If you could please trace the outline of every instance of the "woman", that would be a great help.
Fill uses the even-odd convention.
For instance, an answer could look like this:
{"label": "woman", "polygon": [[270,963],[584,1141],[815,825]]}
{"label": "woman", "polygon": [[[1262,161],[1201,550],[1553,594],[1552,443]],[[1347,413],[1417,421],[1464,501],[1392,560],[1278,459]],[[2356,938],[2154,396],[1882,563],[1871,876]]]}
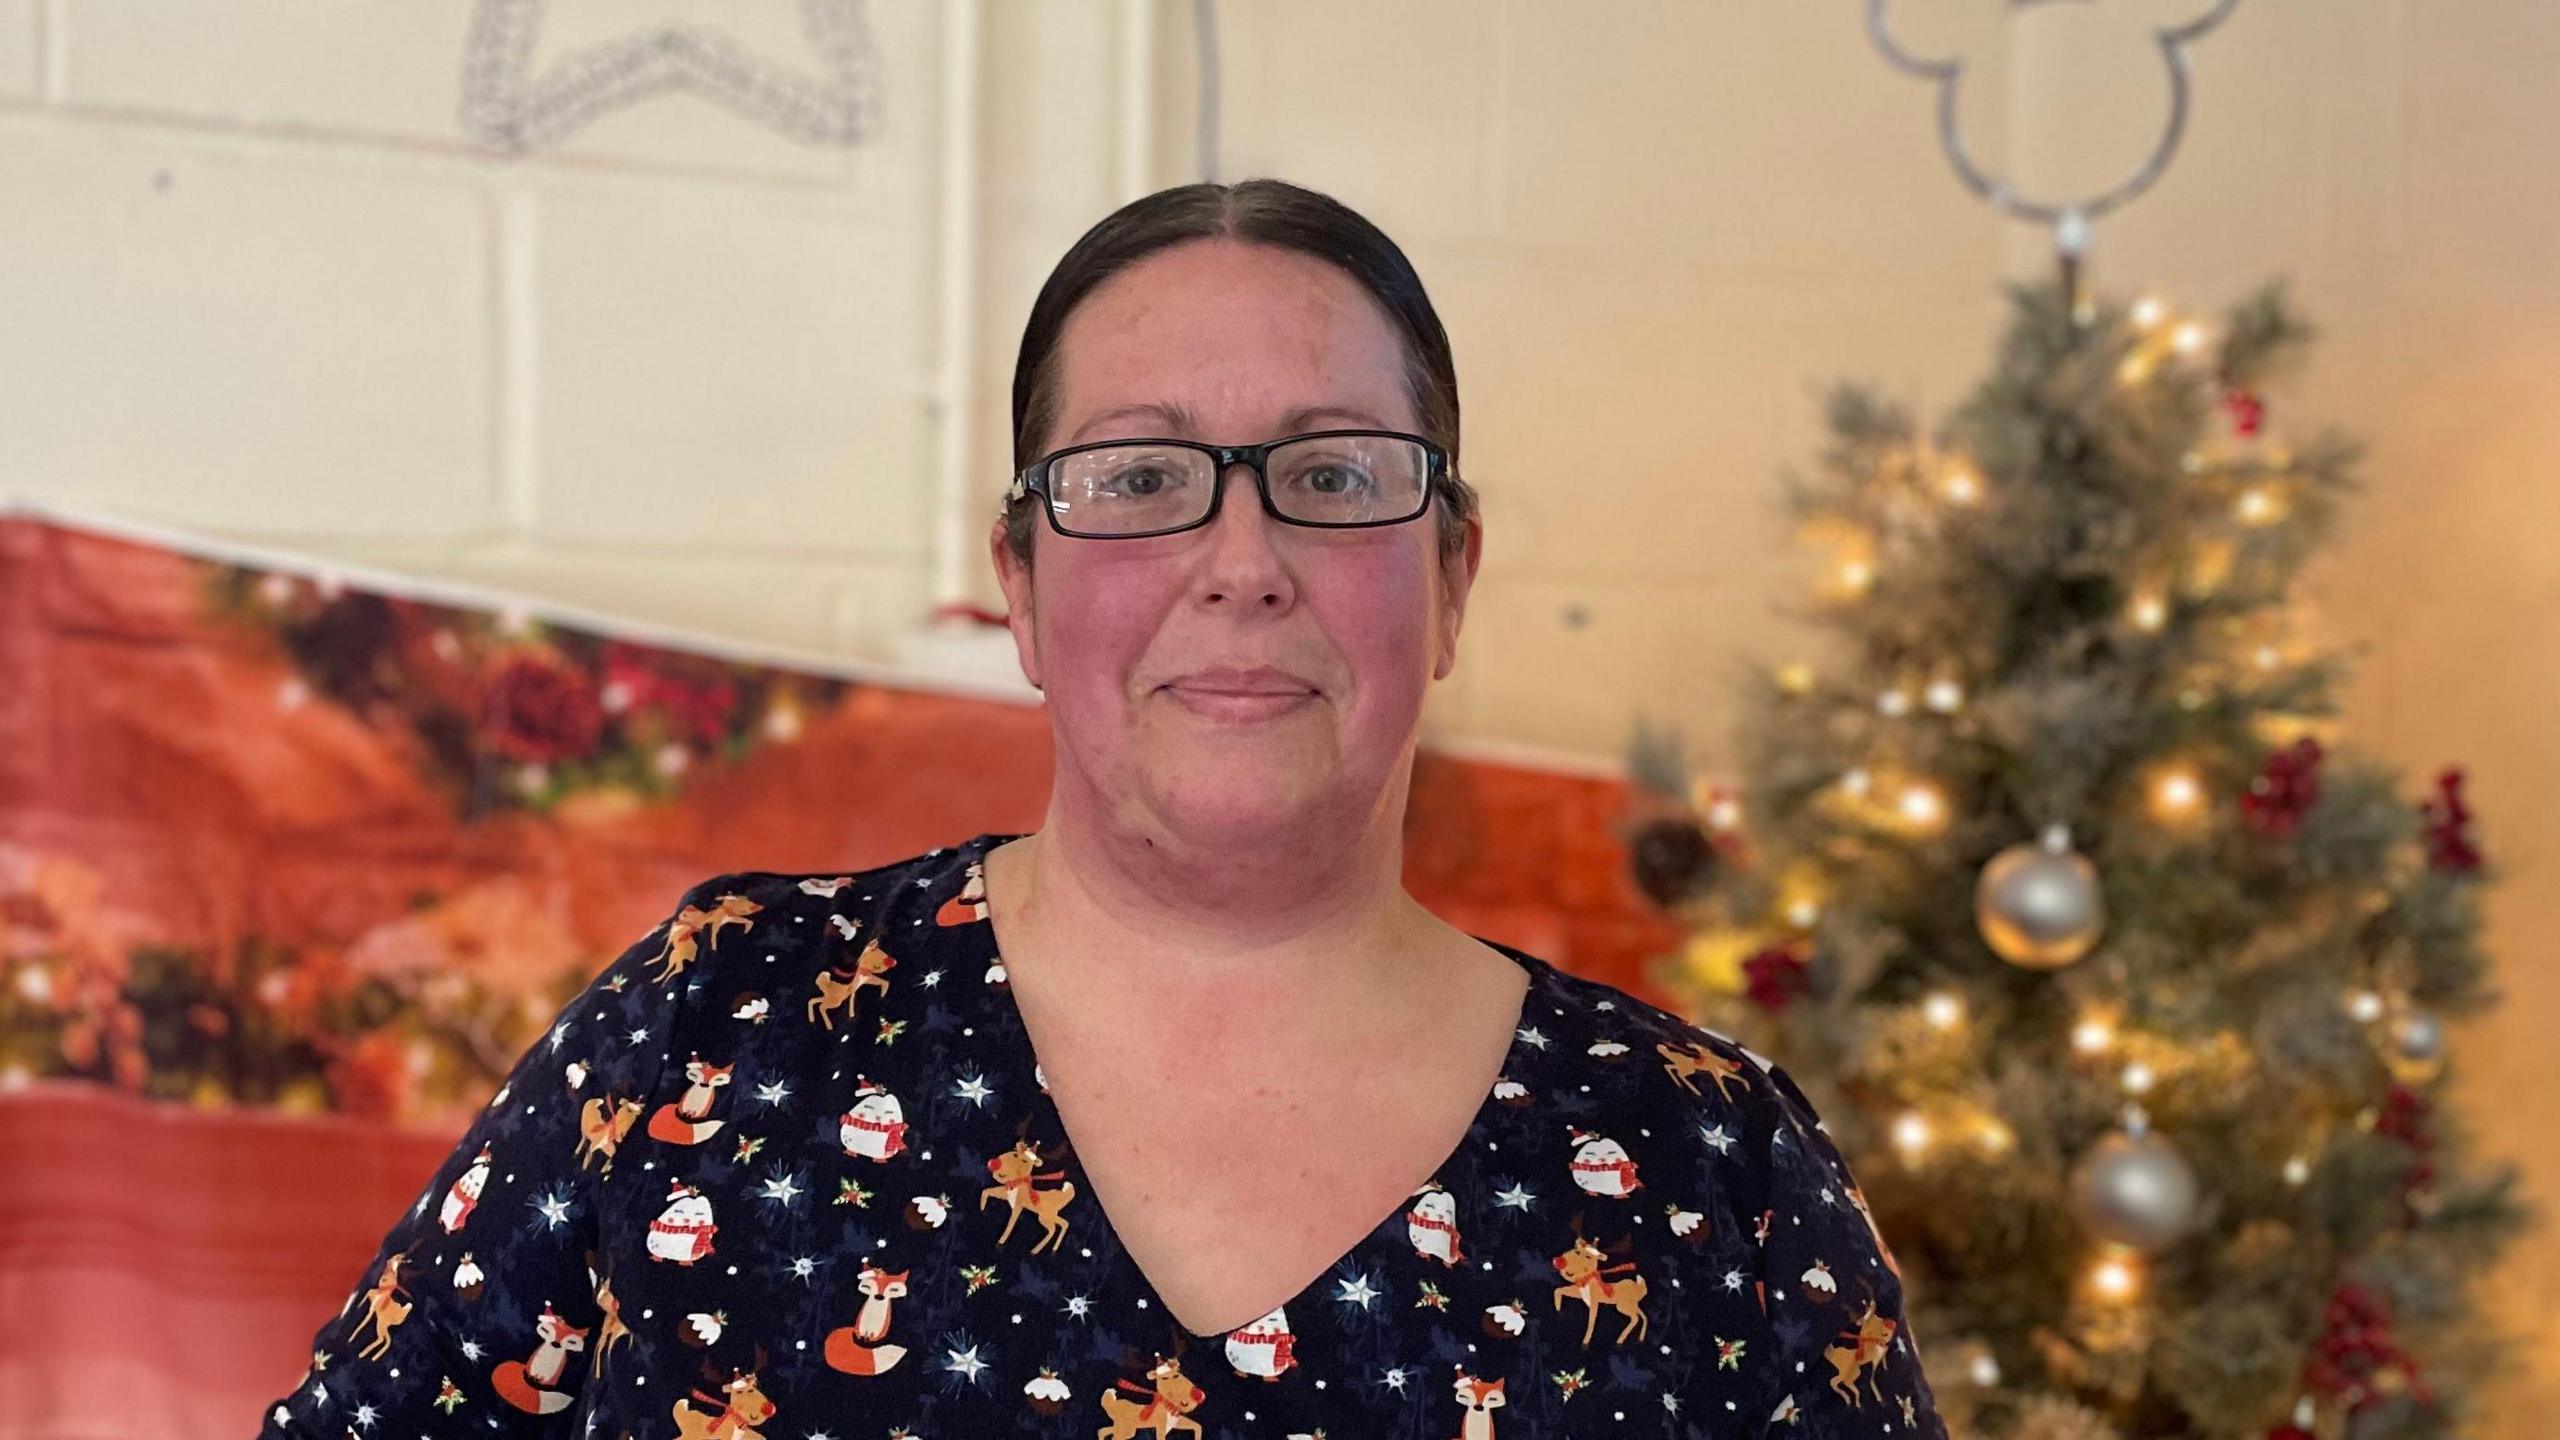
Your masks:
{"label": "woman", "polygon": [[1034,305],[1015,373],[1016,484],[989,538],[1024,672],[1047,696],[1057,775],[1044,823],[849,875],[728,874],[702,883],[561,1015],[388,1238],[267,1431],[283,1435],[982,1436],[1941,1435],[1889,1252],[1803,1094],[1760,1055],[1625,994],[1440,922],[1400,888],[1400,832],[1424,691],[1451,671],[1482,532],[1457,470],[1458,406],[1449,344],[1409,261],[1366,220],[1319,193],[1260,180],[1161,191],[1103,220],[1065,256]]}

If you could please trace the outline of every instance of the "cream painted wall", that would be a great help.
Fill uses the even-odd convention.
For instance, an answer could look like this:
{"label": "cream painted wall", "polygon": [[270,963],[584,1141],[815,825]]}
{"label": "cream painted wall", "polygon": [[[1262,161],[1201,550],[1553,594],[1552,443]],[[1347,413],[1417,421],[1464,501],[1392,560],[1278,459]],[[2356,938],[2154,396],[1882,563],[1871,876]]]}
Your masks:
{"label": "cream painted wall", "polygon": [[[468,7],[459,0],[0,0],[0,494],[545,596],[821,655],[882,657],[929,603],[942,267],[963,264],[977,300],[966,436],[991,504],[1004,465],[1009,368],[1028,300],[1063,247],[1139,183],[1191,179],[1189,7],[1160,0],[989,0],[981,38],[976,247],[941,242],[944,14],[915,0],[871,6],[888,85],[882,135],[853,153],[806,150],[684,95],[610,116],[560,148],[514,159],[474,149],[454,119]],[[1929,128],[1929,93],[1867,49],[1855,0],[1222,2],[1225,177],[1274,173],[1335,192],[1406,242],[1453,331],[1489,538],[1463,660],[1427,716],[1434,737],[1609,759],[1639,711],[1722,734],[1727,659],[1790,646],[1777,612],[1808,574],[1777,518],[1772,476],[1818,441],[1814,382],[1863,376],[1934,412],[1976,374],[2000,315],[1996,279],[2044,269],[2043,241],[1975,206],[1943,166]],[[2560,928],[2560,539],[2560,26],[2544,0],[2251,0],[2194,51],[2199,95],[2185,150],[2155,192],[2099,230],[2098,280],[2209,308],[2285,273],[2327,339],[2275,412],[2283,422],[2345,421],[2372,443],[2368,495],[2312,586],[2331,632],[2376,642],[2350,708],[2361,739],[2419,782],[2448,761],[2469,767],[2488,845],[2515,876],[2491,910],[2510,1006],[2461,1038],[2468,1097],[2490,1147],[2529,1158],[2538,1198],[2560,1195],[2560,1146],[2525,1097],[2560,1094],[2560,983],[2545,936]],[[2030,185],[2104,179],[2138,155],[2160,113],[2162,84],[2134,26],[2197,12],[2202,0],[2006,7],[1994,0],[1904,0],[1911,32],[1970,48],[1966,123]],[[667,18],[713,17],[762,53],[801,56],[790,0],[555,0],[544,55]],[[2490,1293],[2523,1326],[2560,1286],[2560,1242],[2539,1237]],[[2560,1403],[2560,1358],[2545,1358],[2505,1401],[2506,1440]],[[1144,16],[1156,53],[1143,109],[1127,106],[1127,26]]]}

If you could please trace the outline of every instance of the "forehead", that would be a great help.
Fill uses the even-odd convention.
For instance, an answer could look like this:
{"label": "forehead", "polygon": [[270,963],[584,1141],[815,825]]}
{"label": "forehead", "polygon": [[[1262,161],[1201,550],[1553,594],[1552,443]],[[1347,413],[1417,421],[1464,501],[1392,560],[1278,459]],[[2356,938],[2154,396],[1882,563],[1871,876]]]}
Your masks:
{"label": "forehead", "polygon": [[1160,434],[1183,413],[1206,438],[1238,442],[1262,439],[1284,420],[1321,411],[1321,425],[1413,429],[1417,423],[1404,374],[1404,350],[1397,330],[1381,305],[1341,268],[1300,252],[1222,239],[1186,242],[1150,256],[1100,284],[1070,315],[1061,332],[1057,359],[1058,409],[1054,446],[1128,431],[1130,423]]}

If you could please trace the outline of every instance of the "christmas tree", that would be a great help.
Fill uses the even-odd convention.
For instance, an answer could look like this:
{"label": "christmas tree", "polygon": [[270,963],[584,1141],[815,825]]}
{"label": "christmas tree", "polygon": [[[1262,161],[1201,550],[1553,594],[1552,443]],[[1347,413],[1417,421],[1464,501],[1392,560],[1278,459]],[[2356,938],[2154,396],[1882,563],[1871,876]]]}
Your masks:
{"label": "christmas tree", "polygon": [[2293,589],[2357,486],[2358,447],[2331,431],[2286,444],[2267,423],[2265,389],[2309,338],[2277,284],[2212,323],[2090,297],[2067,271],[2061,283],[2016,287],[1992,372],[1934,429],[1864,386],[1835,388],[1820,463],[1785,480],[1785,503],[1830,564],[1805,617],[1831,647],[1820,663],[1750,664],[1732,787],[1695,778],[1677,734],[1638,733],[1633,759],[1642,803],[1629,828],[1638,881],[1693,932],[1653,977],[1701,1022],[1778,1058],[1812,1093],[1898,1263],[1933,1383],[1954,1433],[2031,1440],[2186,1437],[2358,1440],[2459,1434],[2506,1342],[2474,1310],[2467,1286],[2528,1219],[2512,1168],[2474,1167],[2445,1091],[2447,1021],[2493,1004],[2476,907],[2496,872],[2479,849],[2456,768],[2413,804],[2388,770],[2339,748],[2334,692],[2358,655],[2315,644]]}

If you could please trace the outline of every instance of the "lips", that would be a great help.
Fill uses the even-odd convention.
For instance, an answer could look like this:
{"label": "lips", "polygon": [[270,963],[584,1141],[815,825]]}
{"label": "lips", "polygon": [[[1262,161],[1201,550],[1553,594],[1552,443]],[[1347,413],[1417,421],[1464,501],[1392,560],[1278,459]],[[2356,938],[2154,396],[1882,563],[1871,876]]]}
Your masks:
{"label": "lips", "polygon": [[1267,666],[1246,669],[1221,667],[1201,670],[1169,682],[1168,687],[1195,694],[1208,695],[1273,697],[1298,697],[1317,693],[1316,686],[1293,673]]}

